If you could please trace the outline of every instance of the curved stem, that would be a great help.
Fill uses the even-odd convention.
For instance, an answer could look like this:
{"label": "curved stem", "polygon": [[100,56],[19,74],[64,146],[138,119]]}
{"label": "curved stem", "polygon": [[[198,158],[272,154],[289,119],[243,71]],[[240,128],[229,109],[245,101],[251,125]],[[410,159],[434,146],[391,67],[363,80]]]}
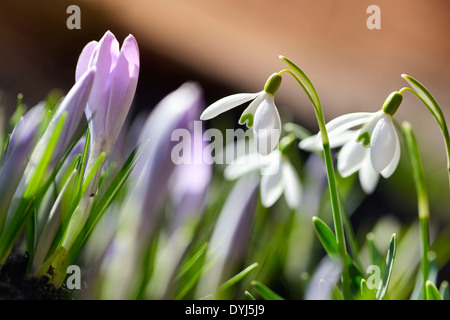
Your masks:
{"label": "curved stem", "polygon": [[446,121],[442,111],[438,103],[427,89],[419,82],[415,79],[407,75],[401,75],[413,88],[405,87],[400,90],[399,89],[399,93],[406,91],[410,92],[416,96],[428,109],[433,116],[435,120],[438,124],[441,130],[444,140],[446,149],[447,161],[447,171],[449,179],[449,187],[450,185],[450,137]]}
{"label": "curved stem", "polygon": [[338,244],[339,252],[343,265],[342,283],[344,299],[351,299],[349,272],[347,266],[347,254],[343,224],[335,172],[331,154],[331,152],[327,130],[325,124],[325,120],[319,98],[315,89],[308,77],[304,74],[302,70],[291,61],[283,56],[279,57],[287,64],[290,69],[285,69],[277,73],[280,75],[285,72],[287,72],[294,77],[303,89],[312,103],[314,108],[321,136],[325,162],[326,166],[329,188],[336,238]]}

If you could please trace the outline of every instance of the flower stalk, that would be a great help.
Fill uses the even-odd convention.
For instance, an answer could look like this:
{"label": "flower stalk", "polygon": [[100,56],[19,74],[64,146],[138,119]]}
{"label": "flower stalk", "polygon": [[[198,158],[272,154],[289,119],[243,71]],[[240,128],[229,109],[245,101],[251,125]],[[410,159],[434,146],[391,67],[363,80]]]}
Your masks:
{"label": "flower stalk", "polygon": [[425,295],[426,291],[426,283],[429,277],[429,272],[430,268],[429,264],[428,255],[430,249],[429,230],[429,203],[425,180],[423,167],[417,142],[410,123],[406,122],[402,124],[402,130],[405,140],[406,149],[412,170],[414,183],[417,195],[418,207],[418,216],[420,225],[421,247],[422,259],[421,263],[422,273],[422,295]]}
{"label": "flower stalk", "polygon": [[284,61],[289,68],[278,73],[280,76],[283,72],[287,72],[293,76],[305,91],[313,105],[316,117],[321,134],[322,145],[323,149],[328,181],[336,238],[340,256],[344,265],[343,269],[342,280],[343,294],[345,299],[351,298],[348,268],[346,267],[347,254],[344,231],[341,211],[335,172],[332,159],[330,145],[323,112],[319,98],[315,89],[308,77],[291,61],[284,56],[280,56],[280,59]]}

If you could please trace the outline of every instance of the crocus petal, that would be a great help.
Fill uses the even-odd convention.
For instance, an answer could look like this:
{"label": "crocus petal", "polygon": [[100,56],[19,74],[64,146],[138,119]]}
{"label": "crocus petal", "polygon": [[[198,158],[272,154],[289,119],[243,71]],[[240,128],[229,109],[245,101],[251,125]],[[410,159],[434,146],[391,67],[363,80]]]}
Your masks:
{"label": "crocus petal", "polygon": [[255,123],[253,129],[258,152],[263,155],[267,155],[275,148],[278,143],[281,133],[281,120],[277,109],[274,103],[274,97],[271,95],[267,95],[265,99],[262,101],[255,114]]}
{"label": "crocus petal", "polygon": [[64,112],[68,112],[61,136],[58,143],[58,147],[63,153],[68,145],[80,122],[83,114],[84,108],[92,91],[93,84],[95,81],[96,71],[96,67],[91,67],[88,71],[83,74],[64,98],[60,105],[55,113],[55,118],[60,116]]}
{"label": "crocus petal", "polygon": [[264,207],[271,207],[279,198],[283,192],[284,187],[283,180],[283,176],[280,162],[272,162],[269,169],[267,168],[261,178],[261,184],[260,188],[261,192],[261,202]]}
{"label": "crocus petal", "polygon": [[338,156],[338,171],[342,177],[347,177],[354,173],[360,168],[365,157],[366,153],[369,150],[361,144],[352,139],[347,142],[342,148]]}
{"label": "crocus petal", "polygon": [[368,148],[367,151],[365,159],[362,164],[360,169],[359,170],[359,178],[361,186],[363,190],[366,194],[372,194],[375,189],[379,180],[379,173],[375,172],[370,161],[370,152]]}
{"label": "crocus petal", "polygon": [[207,108],[203,112],[200,117],[201,120],[208,120],[215,117],[220,114],[240,105],[251,100],[255,99],[260,93],[241,93],[228,96],[221,99],[212,104]]}
{"label": "crocus petal", "polygon": [[282,167],[283,183],[284,195],[289,208],[294,210],[299,208],[302,198],[302,187],[297,173],[293,167],[290,162],[283,158],[282,161]]}
{"label": "crocus petal", "polygon": [[394,126],[395,142],[396,146],[395,147],[395,151],[394,156],[392,160],[385,169],[381,171],[381,175],[385,178],[388,178],[393,174],[397,167],[400,159],[401,152],[401,148],[399,138]]}
{"label": "crocus petal", "polygon": [[128,36],[124,42],[115,67],[111,80],[111,84],[109,101],[106,113],[105,131],[108,135],[111,141],[115,141],[122,127],[131,105],[137,87],[139,68],[139,50],[135,38],[132,36]]}
{"label": "crocus petal", "polygon": [[92,94],[90,95],[86,110],[86,116],[88,120],[92,120],[89,123],[90,130],[93,138],[102,133],[104,133],[105,127],[106,112],[110,96],[110,91],[113,67],[116,65],[116,61],[119,53],[119,45],[114,35],[108,31],[105,34],[96,47],[93,52],[90,63],[90,66],[96,66],[97,70],[96,76],[92,88]]}
{"label": "crocus petal", "polygon": [[385,169],[392,160],[395,154],[396,146],[396,136],[392,121],[390,116],[387,115],[380,119],[376,125],[372,135],[371,144],[370,151],[371,149],[371,160],[373,168],[376,172],[380,172]]}
{"label": "crocus petal", "polygon": [[76,81],[78,81],[83,74],[89,69],[89,65],[93,52],[96,47],[98,43],[97,41],[91,41],[85,46],[80,55],[77,63],[75,77]]}

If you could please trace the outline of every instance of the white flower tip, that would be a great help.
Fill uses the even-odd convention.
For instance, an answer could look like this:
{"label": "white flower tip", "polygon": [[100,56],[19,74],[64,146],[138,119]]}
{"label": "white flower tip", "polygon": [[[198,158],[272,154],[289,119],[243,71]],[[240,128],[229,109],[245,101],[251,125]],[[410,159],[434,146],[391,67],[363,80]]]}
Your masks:
{"label": "white flower tip", "polygon": [[209,113],[207,109],[206,108],[200,116],[200,120],[204,121],[212,118],[214,118],[210,116],[210,111]]}

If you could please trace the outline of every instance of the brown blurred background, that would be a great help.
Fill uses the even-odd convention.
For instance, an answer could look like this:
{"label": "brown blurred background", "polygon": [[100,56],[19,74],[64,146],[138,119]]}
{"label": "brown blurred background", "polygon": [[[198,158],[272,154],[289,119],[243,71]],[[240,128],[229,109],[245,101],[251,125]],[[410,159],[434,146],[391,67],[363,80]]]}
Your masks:
{"label": "brown blurred background", "polygon": [[[237,92],[255,92],[261,90],[268,75],[285,68],[277,55],[285,55],[298,64],[312,80],[320,96],[327,120],[347,112],[378,110],[389,93],[406,85],[400,74],[406,73],[421,81],[434,95],[443,108],[446,118],[450,120],[450,94],[447,89],[450,83],[450,48],[448,40],[450,28],[449,10],[450,2],[443,0],[424,1],[420,0],[318,0],[314,1],[276,0],[85,0],[69,1],[57,0],[16,0],[0,2],[0,89],[3,93],[2,104],[11,112],[18,92],[24,93],[24,102],[30,106],[43,99],[52,88],[60,88],[64,93],[71,87],[78,55],[88,41],[100,38],[107,29],[111,30],[121,42],[128,33],[134,34],[139,43],[141,55],[141,71],[134,111],[153,107],[161,98],[187,80],[196,80],[204,87],[206,104],[226,95]],[[444,145],[439,129],[428,112],[407,93],[396,119],[412,121],[424,157],[432,201],[441,213],[447,213],[448,199],[440,194],[440,190],[448,191]],[[285,76],[276,101],[285,120],[293,120],[315,131],[314,113],[304,94],[293,79]],[[367,6],[377,4],[381,9],[381,30],[369,30],[366,26]],[[81,30],[67,30],[67,6],[77,4],[81,10]],[[393,177],[391,183],[381,182],[388,187],[384,195],[391,196],[391,190],[405,185]],[[409,183],[409,194],[414,191]]]}

